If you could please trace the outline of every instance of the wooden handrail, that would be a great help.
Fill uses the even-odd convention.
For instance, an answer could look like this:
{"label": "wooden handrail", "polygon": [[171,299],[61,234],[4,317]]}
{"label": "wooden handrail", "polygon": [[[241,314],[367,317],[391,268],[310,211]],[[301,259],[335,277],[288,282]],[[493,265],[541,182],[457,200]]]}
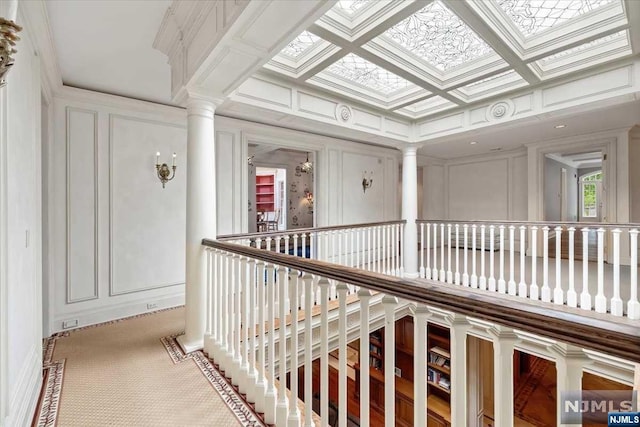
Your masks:
{"label": "wooden handrail", "polygon": [[617,228],[635,228],[640,229],[640,223],[610,223],[588,222],[573,222],[551,221],[525,221],[503,220],[459,220],[437,219],[431,219],[427,220],[421,219],[415,222],[419,224],[433,223],[456,224],[475,224],[498,225],[513,225],[548,226],[552,229],[557,226],[569,227],[574,226],[577,232],[579,229],[587,227],[594,231],[600,228],[608,229]]}
{"label": "wooden handrail", "polygon": [[425,304],[547,337],[636,362],[640,362],[640,321],[538,301],[465,287],[448,285],[425,279],[417,280],[400,279],[389,276],[329,263],[254,248],[216,240],[203,239],[202,244],[208,247],[236,254],[369,289],[418,303]]}
{"label": "wooden handrail", "polygon": [[394,221],[389,221],[365,223],[336,226],[330,226],[311,228],[303,228],[287,230],[283,230],[270,232],[262,232],[238,234],[220,235],[216,238],[219,240],[248,239],[261,237],[262,238],[271,237],[281,235],[288,235],[301,234],[313,232],[332,231],[345,229],[360,228],[385,225],[401,224],[405,224],[407,220],[392,220]]}

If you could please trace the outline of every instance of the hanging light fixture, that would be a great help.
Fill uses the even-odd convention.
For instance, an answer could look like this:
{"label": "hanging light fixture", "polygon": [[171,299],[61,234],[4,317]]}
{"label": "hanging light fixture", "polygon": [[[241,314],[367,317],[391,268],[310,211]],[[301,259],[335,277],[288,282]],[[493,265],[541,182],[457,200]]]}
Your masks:
{"label": "hanging light fixture", "polygon": [[308,154],[307,152],[307,154],[306,161],[303,163],[302,164],[301,170],[306,173],[311,173],[313,169],[313,163],[309,161]]}

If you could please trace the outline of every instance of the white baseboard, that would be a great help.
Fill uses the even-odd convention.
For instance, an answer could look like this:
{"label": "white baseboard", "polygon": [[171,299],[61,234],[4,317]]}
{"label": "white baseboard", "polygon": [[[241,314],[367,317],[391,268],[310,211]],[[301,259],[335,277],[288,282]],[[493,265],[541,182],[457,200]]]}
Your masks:
{"label": "white baseboard", "polygon": [[5,427],[27,427],[31,425],[39,398],[42,382],[42,362],[41,358],[42,350],[35,344],[29,353],[22,366],[17,383],[10,398],[8,418],[5,421]]}
{"label": "white baseboard", "polygon": [[[153,299],[154,307],[148,308],[147,304],[150,302],[148,297],[139,300],[129,301],[119,304],[110,305],[102,308],[95,309],[88,309],[56,315],[53,320],[51,329],[53,333],[106,322],[132,316],[151,312],[163,309],[184,305],[185,301],[184,291],[173,294],[164,296]],[[63,328],[63,323],[70,320],[77,320],[77,325],[69,328]]]}

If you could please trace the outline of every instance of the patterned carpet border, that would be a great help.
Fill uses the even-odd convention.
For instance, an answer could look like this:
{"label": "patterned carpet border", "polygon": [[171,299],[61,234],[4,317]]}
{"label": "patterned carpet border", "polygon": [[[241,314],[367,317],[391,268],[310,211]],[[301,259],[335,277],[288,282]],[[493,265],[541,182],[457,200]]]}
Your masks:
{"label": "patterned carpet border", "polygon": [[161,338],[161,341],[174,364],[180,363],[189,359],[193,360],[196,365],[232,412],[243,426],[258,426],[265,427],[264,423],[251,406],[242,396],[235,387],[230,384],[228,380],[224,377],[202,351],[195,351],[185,355],[176,338],[183,333]]}

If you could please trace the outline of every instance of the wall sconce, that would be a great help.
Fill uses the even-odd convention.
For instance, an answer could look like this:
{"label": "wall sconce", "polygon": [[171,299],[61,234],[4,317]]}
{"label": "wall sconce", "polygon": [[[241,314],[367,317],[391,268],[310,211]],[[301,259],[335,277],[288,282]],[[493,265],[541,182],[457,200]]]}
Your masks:
{"label": "wall sconce", "polygon": [[367,192],[365,191],[372,186],[373,180],[373,172],[372,170],[369,174],[369,178],[367,178],[367,171],[364,171],[363,174],[362,184],[363,192]]}
{"label": "wall sconce", "polygon": [[0,88],[6,86],[6,76],[14,64],[13,54],[17,53],[17,51],[14,47],[20,39],[16,34],[22,30],[22,27],[16,24],[14,21],[5,19],[0,17]]}
{"label": "wall sconce", "polygon": [[313,194],[308,190],[305,190],[304,194],[307,201],[309,205],[312,205],[314,200]]}
{"label": "wall sconce", "polygon": [[177,157],[176,153],[173,153],[173,163],[171,169],[169,167],[166,163],[160,164],[159,162],[160,152],[156,152],[156,167],[157,175],[159,179],[162,183],[162,187],[165,188],[166,182],[170,181],[175,177],[176,165],[176,157]]}

